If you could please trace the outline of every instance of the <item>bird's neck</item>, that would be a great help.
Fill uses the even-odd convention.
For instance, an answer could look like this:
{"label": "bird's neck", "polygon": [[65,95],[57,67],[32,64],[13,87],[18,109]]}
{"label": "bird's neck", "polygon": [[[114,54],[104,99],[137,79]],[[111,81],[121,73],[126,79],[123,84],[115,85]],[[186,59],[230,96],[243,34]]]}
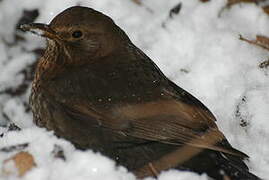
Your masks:
{"label": "bird's neck", "polygon": [[49,42],[47,47],[43,55],[38,61],[37,68],[36,66],[35,76],[34,80],[33,85],[34,88],[45,84],[44,82],[48,82],[52,79],[56,77],[59,73],[63,72],[64,68],[64,59],[67,58],[63,52],[62,54],[63,49],[58,45],[55,43],[54,45],[53,42]]}

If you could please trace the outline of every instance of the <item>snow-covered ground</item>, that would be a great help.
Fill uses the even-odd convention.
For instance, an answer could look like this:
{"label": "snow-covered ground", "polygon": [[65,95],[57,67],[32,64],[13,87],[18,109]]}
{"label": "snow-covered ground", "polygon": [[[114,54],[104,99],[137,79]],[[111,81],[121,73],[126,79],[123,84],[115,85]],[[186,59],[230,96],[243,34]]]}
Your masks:
{"label": "snow-covered ground", "polygon": [[[122,167],[116,167],[114,162],[103,156],[90,150],[84,152],[76,150],[70,143],[55,137],[53,133],[36,127],[32,122],[32,117],[27,104],[30,90],[29,86],[32,76],[32,67],[40,48],[44,47],[44,40],[30,34],[25,34],[15,29],[23,14],[25,19],[38,14],[34,9],[38,9],[39,14],[34,22],[49,23],[53,17],[66,8],[78,4],[94,8],[112,17],[118,25],[124,29],[134,43],[156,62],[168,77],[200,99],[215,115],[218,119],[217,124],[234,147],[248,154],[250,158],[247,163],[251,171],[264,179],[268,179],[269,167],[269,68],[260,68],[259,64],[268,59],[269,52],[263,49],[239,40],[239,34],[253,40],[257,34],[269,35],[269,16],[263,12],[262,8],[254,4],[238,4],[223,10],[226,0],[212,0],[206,3],[195,0],[141,0],[142,4],[138,4],[131,0],[45,0],[0,0],[0,130],[0,134],[5,132],[0,139],[0,170],[4,168],[2,163],[20,150],[13,149],[6,152],[5,148],[26,143],[21,149],[30,153],[34,156],[36,167],[21,178],[13,176],[0,176],[0,179],[51,180],[65,179],[88,180],[135,180],[134,176]],[[206,175],[201,176],[191,173],[172,170],[161,174],[157,180],[207,179]],[[6,125],[11,121],[21,127],[21,131],[7,131]],[[181,2],[181,9],[178,14],[169,12]]]}

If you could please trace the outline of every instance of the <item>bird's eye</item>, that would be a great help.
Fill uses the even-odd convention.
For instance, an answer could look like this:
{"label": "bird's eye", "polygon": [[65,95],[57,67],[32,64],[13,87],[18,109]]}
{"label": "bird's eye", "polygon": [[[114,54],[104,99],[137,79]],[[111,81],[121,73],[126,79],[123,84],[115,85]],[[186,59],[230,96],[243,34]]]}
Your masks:
{"label": "bird's eye", "polygon": [[75,38],[80,38],[82,36],[82,32],[80,30],[76,30],[78,31],[74,31],[72,34],[72,37]]}

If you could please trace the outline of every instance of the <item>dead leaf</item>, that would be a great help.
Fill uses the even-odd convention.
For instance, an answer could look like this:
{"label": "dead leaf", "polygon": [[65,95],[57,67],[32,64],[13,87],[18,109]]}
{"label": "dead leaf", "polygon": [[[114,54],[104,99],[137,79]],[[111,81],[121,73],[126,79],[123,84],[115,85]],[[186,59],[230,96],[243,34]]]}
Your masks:
{"label": "dead leaf", "polygon": [[266,0],[227,0],[227,1],[226,5],[222,8],[221,9],[219,13],[218,12],[218,17],[222,17],[221,16],[224,11],[225,10],[230,8],[234,5],[241,3],[254,3],[258,5],[260,2],[264,2]]}
{"label": "dead leaf", "polygon": [[262,7],[264,12],[269,15],[269,5],[265,6]]}
{"label": "dead leaf", "polygon": [[[23,152],[23,151],[16,154],[10,158],[4,161],[4,163],[2,169],[2,173],[5,175],[9,175],[14,174],[19,176],[20,177],[24,176],[23,175],[34,167],[36,166],[33,156],[29,153],[27,152]],[[18,171],[14,171],[14,167],[16,170]]]}
{"label": "dead leaf", "polygon": [[141,5],[141,3],[142,5],[141,0],[132,0],[133,2],[139,5]]}
{"label": "dead leaf", "polygon": [[265,0],[227,0],[227,2],[226,7],[230,7],[236,4],[241,3],[252,3],[259,4],[257,3],[261,2]]}

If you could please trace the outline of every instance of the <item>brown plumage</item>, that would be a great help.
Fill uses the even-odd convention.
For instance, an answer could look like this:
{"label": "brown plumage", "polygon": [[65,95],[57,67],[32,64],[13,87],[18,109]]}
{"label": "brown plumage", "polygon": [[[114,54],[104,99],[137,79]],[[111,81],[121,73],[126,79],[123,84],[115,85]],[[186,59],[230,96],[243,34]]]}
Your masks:
{"label": "brown plumage", "polygon": [[223,179],[225,175],[232,179],[256,179],[257,177],[249,173],[246,165],[242,161],[247,155],[235,149],[230,145],[221,131],[217,128],[213,114],[197,99],[168,79],[159,69],[154,62],[130,41],[128,37],[108,16],[89,8],[76,6],[68,9],[56,16],[49,25],[39,24],[31,24],[23,25],[22,29],[36,33],[47,38],[48,45],[44,54],[39,60],[37,67],[30,100],[35,122],[38,126],[53,130],[57,136],[63,137],[70,141],[77,147],[83,149],[89,148],[100,152],[113,159],[119,164],[123,165],[140,177],[156,175],[162,170],[173,168],[195,171],[199,173],[207,172],[209,176],[219,179]]}

